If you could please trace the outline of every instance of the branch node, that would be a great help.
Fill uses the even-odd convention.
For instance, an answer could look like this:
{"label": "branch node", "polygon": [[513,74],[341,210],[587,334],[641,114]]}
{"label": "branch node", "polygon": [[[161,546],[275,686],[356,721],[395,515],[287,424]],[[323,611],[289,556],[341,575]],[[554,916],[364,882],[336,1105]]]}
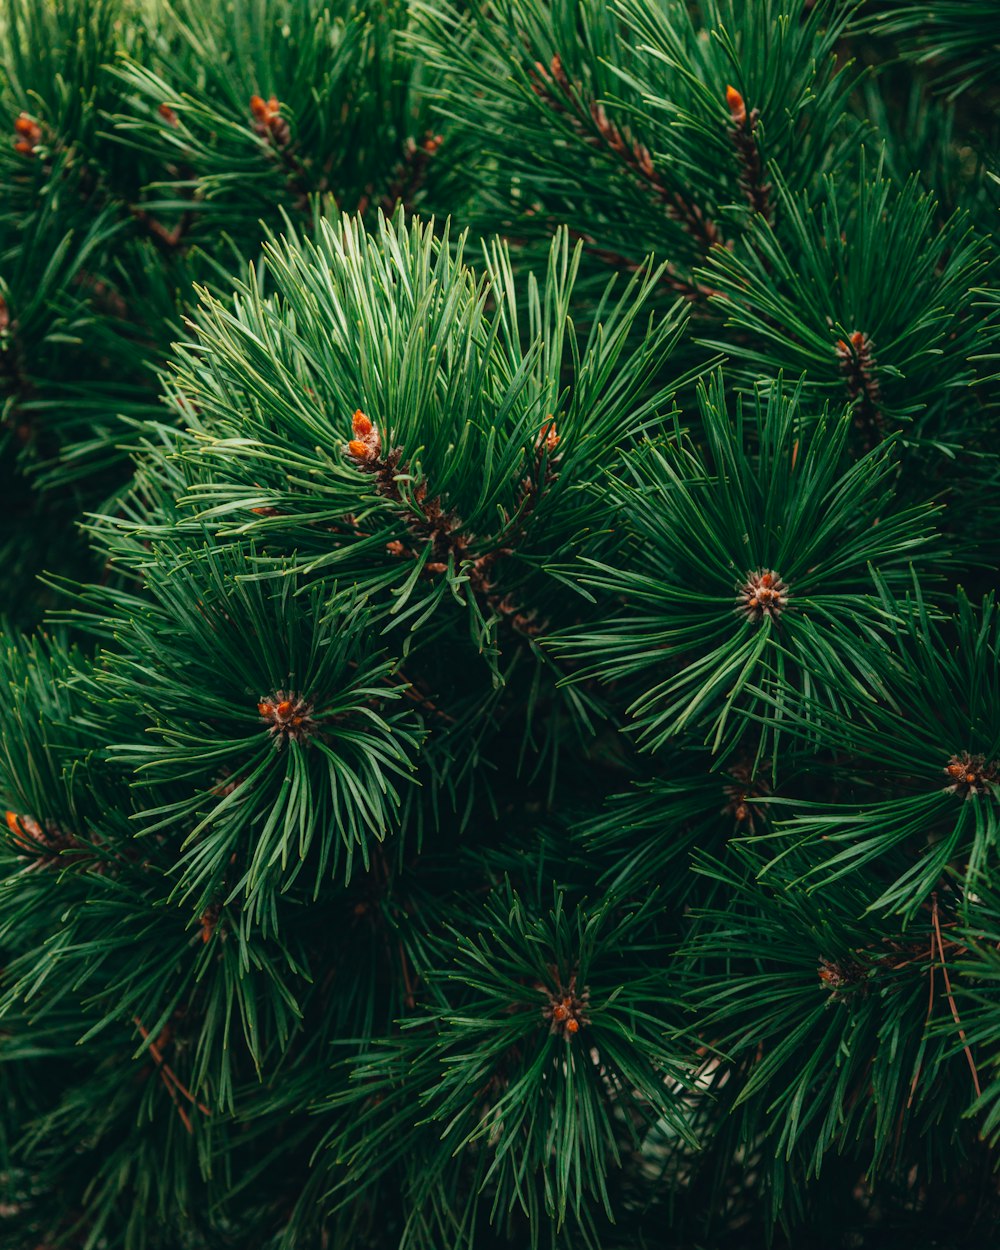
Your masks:
{"label": "branch node", "polygon": [[536,987],[544,994],[547,1000],[541,1011],[542,1016],[550,1025],[549,1034],[560,1034],[568,1041],[591,1021],[586,1012],[590,996],[589,989],[585,988],[578,995],[576,985],[578,974],[574,973],[569,979],[568,983],[564,988],[561,978],[557,974],[555,990],[540,984]]}
{"label": "branch node", "polygon": [[751,621],[759,622],[766,616],[776,620],[788,605],[788,588],[779,575],[772,570],[758,570],[749,574],[745,582],[738,588],[739,592],[736,602],[736,611],[748,617]]}
{"label": "branch node", "polygon": [[880,388],[872,339],[861,330],[851,332],[847,340],[838,339],[835,349],[848,394],[854,406],[854,424],[860,435],[863,451],[870,451],[884,436],[884,417],[880,409]]}
{"label": "branch node", "polygon": [[316,733],[317,725],[311,714],[313,709],[311,701],[298,694],[281,690],[259,700],[257,707],[262,722],[268,725],[268,732],[274,739],[279,751],[289,739],[303,743]]}

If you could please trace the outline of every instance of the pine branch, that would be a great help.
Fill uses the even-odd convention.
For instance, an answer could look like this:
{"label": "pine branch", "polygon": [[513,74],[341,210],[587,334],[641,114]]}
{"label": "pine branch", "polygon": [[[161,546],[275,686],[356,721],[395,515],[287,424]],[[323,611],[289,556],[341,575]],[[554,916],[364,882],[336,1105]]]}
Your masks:
{"label": "pine branch", "polygon": [[596,150],[613,154],[637,181],[661,204],[669,218],[682,226],[704,251],[723,242],[717,225],[701,207],[678,190],[667,187],[656,169],[648,148],[609,118],[604,107],[599,101],[587,99],[581,86],[571,83],[559,55],[555,53],[547,69],[540,61],[535,63],[531,77],[532,87],[538,97],[555,112],[566,119],[580,139]]}
{"label": "pine branch", "polygon": [[[372,421],[358,409],[351,420],[354,436],[346,448],[353,463],[374,479],[376,492],[404,512],[406,527],[419,544],[429,544],[432,558],[423,561],[422,572],[433,577],[445,575],[452,568],[466,575],[471,590],[486,610],[511,626],[517,632],[533,638],[542,628],[507,595],[500,593],[492,580],[494,565],[514,554],[516,541],[524,535],[525,525],[546,488],[555,482],[558,437],[553,420],[544,425],[536,438],[534,471],[521,483],[521,496],[513,518],[508,520],[499,540],[485,552],[474,554],[480,543],[460,517],[437,497],[429,496],[428,482],[422,481],[404,495],[399,483],[412,477],[408,466],[401,463],[404,449],[397,447],[383,454],[381,435]],[[419,550],[395,539],[387,547],[392,555],[413,560],[420,558]]]}
{"label": "pine branch", "polygon": [[[684,276],[673,264],[668,262],[660,268],[660,280],[668,290],[694,304],[704,303],[717,297],[721,294],[705,284]],[[582,242],[586,252],[619,273],[637,273],[644,267],[640,262],[634,261],[615,251],[600,246],[589,236],[570,227],[570,236]]]}

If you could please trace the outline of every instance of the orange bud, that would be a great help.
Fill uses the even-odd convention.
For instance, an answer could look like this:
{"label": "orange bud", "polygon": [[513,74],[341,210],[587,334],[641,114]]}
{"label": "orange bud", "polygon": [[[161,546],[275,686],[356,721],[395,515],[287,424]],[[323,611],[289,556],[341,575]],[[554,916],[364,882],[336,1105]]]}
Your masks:
{"label": "orange bud", "polygon": [[566,1021],[565,1026],[567,1033],[574,1034],[578,1032],[580,1027],[579,1023],[575,1018],[571,1018]]}
{"label": "orange bud", "polygon": [[725,95],[732,119],[737,125],[741,126],[745,123],[747,115],[745,102],[740,92],[731,86],[727,86]]}
{"label": "orange bud", "polygon": [[32,154],[34,150],[33,144],[25,139],[15,142],[14,147],[17,152],[24,154]]}
{"label": "orange bud", "polygon": [[566,1019],[569,1014],[568,1010],[565,1005],[559,1004],[553,1008],[553,1018],[558,1021],[562,1021]]}
{"label": "orange bud", "polygon": [[177,115],[173,109],[164,102],[158,106],[158,112],[160,116],[172,126],[178,126],[178,120]]}
{"label": "orange bud", "polygon": [[348,449],[351,455],[359,459],[369,459],[369,449],[365,443],[358,440],[351,440],[348,444]]}
{"label": "orange bud", "polygon": [[535,443],[536,451],[544,451],[550,456],[554,454],[560,442],[560,437],[557,430],[555,420],[551,417],[540,427]]}
{"label": "orange bud", "polygon": [[27,114],[22,113],[15,119],[14,126],[15,131],[21,134],[28,135],[32,135],[36,129],[36,124]]}
{"label": "orange bud", "polygon": [[5,815],[7,826],[19,844],[27,849],[32,847],[45,846],[47,839],[38,821],[29,815],[19,815],[12,811],[6,811]]}
{"label": "orange bud", "polygon": [[353,414],[352,421],[353,432],[360,438],[364,438],[372,432],[373,426],[371,420],[359,409]]}
{"label": "orange bud", "polygon": [[254,116],[260,120],[266,120],[267,114],[267,106],[262,98],[256,94],[250,97],[249,105],[250,109]]}
{"label": "orange bud", "polygon": [[286,717],[293,711],[293,705],[291,701],[285,700],[279,702],[274,710],[279,717]]}
{"label": "orange bud", "polygon": [[274,711],[274,706],[270,702],[264,701],[258,702],[258,711],[261,716],[270,716]]}

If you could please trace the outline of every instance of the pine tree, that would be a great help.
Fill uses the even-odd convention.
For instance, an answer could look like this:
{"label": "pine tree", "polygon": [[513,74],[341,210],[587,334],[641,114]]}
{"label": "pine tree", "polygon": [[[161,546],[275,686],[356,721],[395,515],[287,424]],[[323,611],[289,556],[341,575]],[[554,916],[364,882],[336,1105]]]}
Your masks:
{"label": "pine tree", "polygon": [[13,0],[0,21],[0,98],[9,135],[0,205],[7,627],[0,662],[0,1248],[411,1250],[979,1246],[1000,1223],[995,1148],[1000,1130],[1000,618],[998,587],[997,23],[992,6],[825,0],[412,0],[411,4]]}

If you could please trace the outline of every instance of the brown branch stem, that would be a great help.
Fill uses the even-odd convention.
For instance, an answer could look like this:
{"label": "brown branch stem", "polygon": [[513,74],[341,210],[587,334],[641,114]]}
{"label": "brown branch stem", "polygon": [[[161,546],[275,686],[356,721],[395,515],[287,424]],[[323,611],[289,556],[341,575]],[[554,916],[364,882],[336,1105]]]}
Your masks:
{"label": "brown branch stem", "polygon": [[[189,1116],[177,1097],[178,1092],[206,1116],[210,1116],[210,1109],[197,1099],[180,1080],[166,1061],[158,1039],[149,1041],[148,1049],[159,1071],[164,1084],[175,1105],[188,1133],[193,1133],[193,1127]],[[145,1042],[151,1036],[138,1016],[134,1016],[133,1021]]]}
{"label": "brown branch stem", "polygon": [[977,1097],[981,1097],[982,1092],[977,1069],[959,1014],[952,990],[942,939],[937,898],[935,891],[932,896],[932,925],[933,929],[932,952],[935,937],[940,958],[947,1000],[972,1074],[973,1084]]}

